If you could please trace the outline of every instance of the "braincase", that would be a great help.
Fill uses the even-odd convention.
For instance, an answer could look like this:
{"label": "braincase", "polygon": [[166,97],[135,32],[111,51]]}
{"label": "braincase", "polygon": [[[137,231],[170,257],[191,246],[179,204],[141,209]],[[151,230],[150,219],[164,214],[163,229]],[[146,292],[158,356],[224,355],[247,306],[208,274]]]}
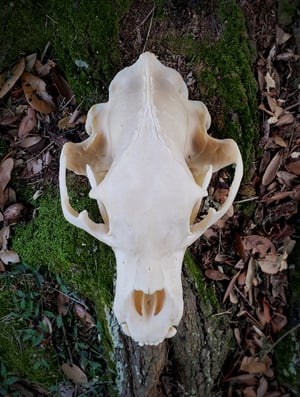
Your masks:
{"label": "braincase", "polygon": [[176,152],[176,148],[182,151],[186,143],[186,136],[189,124],[188,99],[188,90],[182,78],[178,72],[161,64],[153,54],[145,53],[140,56],[137,62],[133,65],[124,69],[117,74],[110,85],[108,108],[108,117],[109,133],[113,147],[113,151],[117,150],[119,154],[127,147],[133,136],[140,133],[146,122],[155,125],[156,133],[162,138],[172,151]]}

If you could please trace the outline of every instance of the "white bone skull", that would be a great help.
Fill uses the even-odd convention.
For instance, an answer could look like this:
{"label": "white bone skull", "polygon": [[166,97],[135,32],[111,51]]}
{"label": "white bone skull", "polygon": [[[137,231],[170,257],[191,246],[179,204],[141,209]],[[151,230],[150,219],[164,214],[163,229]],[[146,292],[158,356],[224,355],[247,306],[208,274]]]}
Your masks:
{"label": "white bone skull", "polygon": [[[140,344],[155,345],[174,335],[183,313],[183,304],[181,274],[182,261],[187,247],[197,239],[212,225],[225,214],[232,204],[239,187],[243,172],[242,158],[236,144],[232,139],[218,140],[206,134],[212,120],[203,102],[188,100],[188,90],[180,74],[171,68],[163,66],[153,54],[146,52],[141,55],[135,64],[120,71],[111,82],[108,102],[95,105],[89,110],[86,125],[89,138],[81,143],[66,143],[63,148],[60,161],[60,188],[62,208],[65,218],[74,225],[86,231],[99,240],[111,246],[116,256],[117,276],[114,303],[114,313],[124,332]],[[228,197],[219,210],[211,208],[201,221],[194,223],[202,198],[207,195],[207,188],[213,172],[231,164],[235,164],[235,173]],[[66,169],[87,177],[91,186],[90,197],[96,200],[104,223],[96,223],[90,219],[86,211],[78,213],[70,205],[66,183]]]}

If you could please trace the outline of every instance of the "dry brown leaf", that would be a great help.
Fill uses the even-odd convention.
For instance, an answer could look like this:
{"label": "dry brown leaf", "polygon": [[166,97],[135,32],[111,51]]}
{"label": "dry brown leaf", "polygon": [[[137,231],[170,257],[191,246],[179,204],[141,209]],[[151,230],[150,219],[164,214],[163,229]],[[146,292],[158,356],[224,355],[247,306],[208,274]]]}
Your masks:
{"label": "dry brown leaf", "polygon": [[267,72],[265,76],[266,88],[268,92],[273,89],[276,89],[276,85],[275,80],[274,80],[269,72]]}
{"label": "dry brown leaf", "polygon": [[4,116],[3,117],[0,121],[0,125],[2,125],[4,126],[12,124],[20,118],[20,114],[10,112],[10,113]]}
{"label": "dry brown leaf", "polygon": [[231,293],[234,287],[236,281],[240,274],[240,271],[236,273],[231,280],[225,292],[222,303],[224,304],[226,301],[228,297]]}
{"label": "dry brown leaf", "polygon": [[44,77],[48,75],[53,68],[55,68],[56,64],[54,61],[50,60],[47,61],[46,64],[43,64],[39,61],[41,60],[36,60],[34,67],[35,71],[40,75],[38,76]]}
{"label": "dry brown leaf", "polygon": [[57,307],[58,314],[66,315],[68,312],[69,308],[69,304],[70,300],[69,299],[66,295],[61,292],[59,292],[56,299]]}
{"label": "dry brown leaf", "polygon": [[32,107],[28,107],[26,113],[26,114],[21,121],[19,125],[18,132],[18,137],[21,139],[25,138],[35,127],[37,123],[37,120],[35,111]]}
{"label": "dry brown leaf", "polygon": [[257,395],[253,388],[254,387],[246,387],[243,391],[243,397],[257,397]]}
{"label": "dry brown leaf", "polygon": [[251,256],[249,261],[246,275],[245,284],[245,290],[247,293],[251,289],[253,285],[253,281],[255,276],[255,263],[253,257]]}
{"label": "dry brown leaf", "polygon": [[72,106],[76,105],[76,102],[74,94],[70,86],[63,76],[60,74],[57,68],[52,69],[52,78],[55,85],[60,95],[66,99]]}
{"label": "dry brown leaf", "polygon": [[4,264],[0,259],[0,272],[5,272],[6,268],[5,270],[5,265]]}
{"label": "dry brown leaf", "polygon": [[47,93],[46,88],[46,84],[43,80],[36,76],[28,72],[24,72],[22,76],[22,86],[26,99],[30,106],[36,110],[42,112],[40,113],[48,114],[56,110],[56,106],[52,100],[51,96]]}
{"label": "dry brown leaf", "polygon": [[85,309],[83,306],[77,303],[73,306],[74,315],[83,320],[90,326],[94,326],[95,324],[91,316]]}
{"label": "dry brown leaf", "polygon": [[[2,85],[1,83],[0,92],[0,98],[4,97],[12,88],[24,71],[25,67],[25,59],[21,58],[19,62],[13,66],[12,70],[10,71],[5,71],[0,74],[4,75],[4,80]],[[3,78],[0,80],[0,81],[3,80]]]}
{"label": "dry brown leaf", "polygon": [[4,216],[4,218],[7,224],[12,225],[13,225],[19,222],[23,216],[26,209],[25,205],[21,203],[13,203],[15,204],[11,204],[10,206],[6,208],[3,214]]}
{"label": "dry brown leaf", "polygon": [[280,270],[280,266],[281,262],[280,257],[273,253],[269,253],[271,254],[266,254],[266,256],[264,258],[258,259],[258,263],[262,271],[267,274],[275,274]]}
{"label": "dry brown leaf", "polygon": [[300,175],[300,159],[293,161],[288,162],[285,166],[288,172],[289,172],[298,176]]}
{"label": "dry brown leaf", "polygon": [[276,29],[276,44],[279,46],[283,44],[289,40],[292,36],[292,35],[284,31],[281,27],[277,26]]}
{"label": "dry brown leaf", "polygon": [[88,382],[87,376],[86,375],[77,365],[73,364],[64,363],[61,367],[66,376],[70,379],[76,384],[84,384]]}
{"label": "dry brown leaf", "polygon": [[36,145],[42,141],[42,137],[35,135],[34,136],[30,136],[25,138],[20,141],[16,142],[10,146],[16,147],[15,146],[19,147],[23,149],[26,149]]}
{"label": "dry brown leaf", "polygon": [[278,313],[275,313],[272,318],[271,323],[272,329],[275,334],[279,333],[287,324],[288,322],[287,317],[283,315]]}
{"label": "dry brown leaf", "polygon": [[262,184],[265,186],[269,185],[275,178],[277,173],[278,172],[281,165],[283,156],[283,152],[282,151],[278,151],[280,152],[277,152],[268,165],[263,175],[262,180]]}
{"label": "dry brown leaf", "polygon": [[5,194],[6,191],[6,187],[9,182],[11,177],[11,173],[14,165],[14,161],[12,158],[8,158],[1,162],[0,167],[0,208],[3,209],[8,199],[7,194]]}
{"label": "dry brown leaf", "polygon": [[278,135],[275,135],[274,138],[274,142],[278,145],[284,148],[288,147],[287,146],[287,143],[285,142],[283,138]]}
{"label": "dry brown leaf", "polygon": [[47,328],[47,332],[50,334],[52,334],[53,330],[52,328],[52,324],[49,318],[50,317],[48,317],[45,315],[44,314],[42,321],[43,325]]}
{"label": "dry brown leaf", "polygon": [[31,159],[26,165],[26,175],[23,176],[23,173],[22,175],[24,179],[28,179],[32,177],[41,172],[43,168],[43,164],[41,159]]}
{"label": "dry brown leaf", "polygon": [[286,171],[278,171],[277,176],[278,179],[280,183],[285,185],[289,187],[292,187],[292,183],[297,176],[294,174],[290,173]]}
{"label": "dry brown leaf", "polygon": [[254,374],[250,374],[243,374],[228,378],[227,381],[229,381],[234,384],[241,384],[252,385],[256,385],[256,375]]}
{"label": "dry brown leaf", "polygon": [[2,161],[0,165],[0,191],[4,191],[11,178],[11,173],[14,165],[14,161],[13,159],[9,157]]}
{"label": "dry brown leaf", "polygon": [[284,113],[286,114],[281,115],[279,119],[276,123],[276,126],[279,127],[291,124],[293,123],[295,118],[293,114],[289,113]]}
{"label": "dry brown leaf", "polygon": [[250,356],[244,356],[241,363],[240,367],[240,371],[246,372],[250,374],[256,374],[254,373],[264,374],[267,372],[269,367],[267,362],[263,359],[262,362],[258,357]]}
{"label": "dry brown leaf", "polygon": [[278,118],[284,111],[282,107],[280,106],[275,98],[268,94],[267,96],[267,100],[269,107],[272,112],[274,116]]}
{"label": "dry brown leaf", "polygon": [[300,57],[300,55],[296,55],[294,52],[290,51],[286,51],[286,52],[281,53],[276,56],[276,60],[281,61],[287,62],[290,61],[297,61]]}
{"label": "dry brown leaf", "polygon": [[36,53],[32,53],[34,54],[31,54],[27,56],[26,55],[25,61],[26,67],[25,65],[25,70],[28,72],[30,72],[33,68],[35,64],[37,58],[37,54]]}
{"label": "dry brown leaf", "polygon": [[261,377],[259,381],[259,384],[257,390],[257,397],[264,397],[268,389],[268,383],[265,377]]}
{"label": "dry brown leaf", "polygon": [[70,115],[66,115],[66,116],[59,120],[58,124],[58,128],[64,130],[71,129],[75,127],[75,123],[71,123],[70,120],[71,116]]}
{"label": "dry brown leaf", "polygon": [[250,235],[244,237],[244,243],[247,250],[253,254],[254,254],[258,253],[260,258],[264,258],[268,252],[272,254],[276,254],[276,250],[275,247],[271,241],[266,237],[258,235]]}
{"label": "dry brown leaf", "polygon": [[223,273],[218,270],[212,269],[207,269],[205,272],[205,276],[210,279],[216,281],[229,280],[229,277]]}
{"label": "dry brown leaf", "polygon": [[9,226],[5,226],[0,229],[0,245],[2,249],[2,250],[6,250],[8,245],[8,241],[10,233],[10,228]]}

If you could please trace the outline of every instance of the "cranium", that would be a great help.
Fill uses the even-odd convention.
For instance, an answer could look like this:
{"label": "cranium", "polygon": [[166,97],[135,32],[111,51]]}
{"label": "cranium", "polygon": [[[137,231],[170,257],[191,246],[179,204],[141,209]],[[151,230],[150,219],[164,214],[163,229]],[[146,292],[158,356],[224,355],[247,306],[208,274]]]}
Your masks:
{"label": "cranium", "polygon": [[[135,64],[120,71],[111,82],[108,102],[94,105],[88,112],[86,127],[89,138],[81,143],[66,143],[62,150],[60,164],[60,188],[62,208],[65,218],[74,225],[86,231],[99,240],[111,246],[116,256],[117,274],[114,304],[114,313],[124,332],[140,344],[156,344],[174,335],[183,313],[181,273],[182,262],[186,248],[202,235],[206,230],[225,214],[232,204],[239,187],[243,172],[242,159],[237,145],[232,139],[218,140],[206,134],[212,120],[203,102],[189,100],[187,87],[179,73],[161,64],[153,54],[146,52],[141,55]],[[96,200],[104,223],[96,223],[90,219],[86,211],[78,213],[70,205],[66,183],[66,169],[87,177],[91,186],[90,197]],[[202,200],[207,194],[207,189],[213,173],[231,164],[236,164],[233,181],[226,202],[217,210],[211,208],[199,223],[194,222]]]}

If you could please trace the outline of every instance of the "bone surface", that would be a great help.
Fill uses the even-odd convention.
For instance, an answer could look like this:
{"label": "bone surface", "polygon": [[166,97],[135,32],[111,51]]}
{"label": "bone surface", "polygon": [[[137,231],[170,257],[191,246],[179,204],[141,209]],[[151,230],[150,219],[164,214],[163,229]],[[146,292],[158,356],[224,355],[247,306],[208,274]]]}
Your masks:
{"label": "bone surface", "polygon": [[[65,217],[72,224],[86,231],[99,240],[111,246],[116,256],[117,274],[114,304],[114,312],[123,332],[142,345],[155,345],[174,335],[183,313],[183,302],[181,276],[182,261],[187,248],[228,211],[237,193],[243,174],[243,164],[237,144],[231,139],[220,140],[210,137],[207,133],[211,120],[206,106],[202,102],[188,100],[188,90],[180,74],[176,71],[163,65],[152,53],[146,52],[131,66],[120,71],[109,85],[109,102],[95,105],[88,112],[86,128],[90,138],[81,143],[65,143],[61,153],[59,178],[62,209]],[[96,200],[104,223],[96,223],[89,218],[87,211],[79,213],[71,207],[67,190],[66,169],[87,177],[91,186],[90,197]],[[235,163],[235,172],[228,196],[224,204],[217,210],[210,208],[207,214],[198,222],[194,223],[203,198],[207,195],[207,189],[213,172]]]}

